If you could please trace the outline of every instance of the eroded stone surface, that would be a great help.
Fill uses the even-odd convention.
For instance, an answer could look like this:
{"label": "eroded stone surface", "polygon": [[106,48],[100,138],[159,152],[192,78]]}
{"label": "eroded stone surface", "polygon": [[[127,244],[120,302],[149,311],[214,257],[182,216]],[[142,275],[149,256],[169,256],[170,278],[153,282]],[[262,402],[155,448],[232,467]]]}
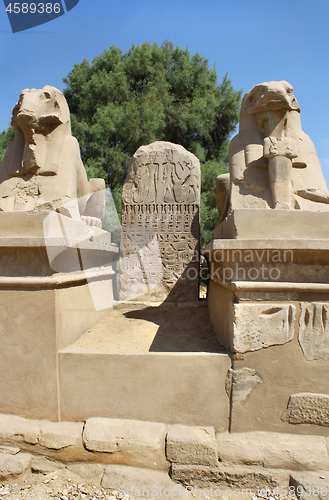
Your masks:
{"label": "eroded stone surface", "polygon": [[292,340],[294,333],[295,307],[290,304],[275,303],[251,304],[240,303],[234,305],[233,344],[232,348],[234,352],[241,352],[241,353],[258,350],[265,347],[276,345],[284,344]]}
{"label": "eroded stone surface", "polygon": [[86,480],[93,480],[93,481],[97,480],[100,482],[104,474],[105,466],[100,464],[77,463],[67,465],[67,469],[71,471],[78,476]]}
{"label": "eroded stone surface", "polygon": [[171,474],[171,478],[188,486],[196,486],[202,488],[210,487],[219,488],[223,487],[237,489],[249,488],[253,490],[257,488],[262,488],[267,487],[271,489],[283,484],[288,484],[289,476],[288,472],[284,471],[263,469],[261,470],[254,467],[240,466],[232,466],[228,467],[220,464],[219,466],[207,466],[179,464],[172,464]]}
{"label": "eroded stone surface", "polygon": [[287,408],[282,416],[282,420],[287,421],[292,424],[312,424],[329,427],[329,395],[325,394],[307,393],[300,393],[291,395],[288,402]]}
{"label": "eroded stone surface", "polygon": [[136,420],[99,418],[98,417],[87,419],[83,433],[83,441],[87,450],[95,452],[104,452],[120,456],[124,462],[139,464],[152,467],[164,467],[167,462],[165,456],[165,444],[166,426],[160,423],[140,421]]}
{"label": "eroded stone surface", "polygon": [[20,453],[15,455],[3,453],[0,453],[0,479],[5,480],[13,476],[17,476],[21,474],[26,471],[29,467],[31,460],[32,456],[27,453]]}
{"label": "eroded stone surface", "polygon": [[19,453],[20,452],[20,448],[16,447],[8,446],[0,446],[0,453],[5,453],[15,455]]}
{"label": "eroded stone surface", "polygon": [[218,461],[217,454],[215,434],[213,427],[196,427],[180,425],[174,425],[169,428],[166,439],[166,455],[168,460],[172,462],[190,464],[216,465]]}
{"label": "eroded stone surface", "polygon": [[50,460],[45,457],[39,456],[32,456],[31,465],[31,469],[33,473],[42,474],[46,475],[51,473],[65,466],[62,463],[53,461]]}
{"label": "eroded stone surface", "polygon": [[329,305],[326,303],[310,303],[302,302],[299,323],[299,342],[304,354],[305,358],[310,361],[315,360],[325,360],[329,359]]}
{"label": "eroded stone surface", "polygon": [[219,460],[227,464],[233,464],[256,465],[268,468],[286,468],[292,470],[315,470],[329,468],[329,463],[326,438],[320,436],[304,435],[286,434],[271,432],[260,432],[236,433],[220,433],[216,435]]}
{"label": "eroded stone surface", "polygon": [[40,421],[40,429],[39,444],[47,448],[58,450],[68,447],[82,447],[82,440],[83,422],[56,422]]}
{"label": "eroded stone surface", "polygon": [[237,403],[241,401],[244,401],[254,388],[258,384],[262,382],[260,378],[257,374],[256,370],[249,368],[244,367],[244,368],[237,370],[230,369],[228,372],[225,384],[225,388],[227,395],[233,403]]}
{"label": "eroded stone surface", "polygon": [[147,291],[147,285],[153,288],[159,283],[163,286],[166,294],[171,293],[172,299],[191,300],[198,300],[198,282],[199,272],[198,267],[200,184],[200,167],[199,160],[181,146],[166,142],[155,142],[137,149],[132,161],[123,187],[122,198],[123,205],[122,212],[121,262],[120,289],[121,298],[126,298],[132,295],[137,296]]}
{"label": "eroded stone surface", "polygon": [[26,443],[37,444],[40,431],[39,425],[37,421],[25,419],[25,418],[13,415],[0,414],[0,440],[7,443],[25,441]]}

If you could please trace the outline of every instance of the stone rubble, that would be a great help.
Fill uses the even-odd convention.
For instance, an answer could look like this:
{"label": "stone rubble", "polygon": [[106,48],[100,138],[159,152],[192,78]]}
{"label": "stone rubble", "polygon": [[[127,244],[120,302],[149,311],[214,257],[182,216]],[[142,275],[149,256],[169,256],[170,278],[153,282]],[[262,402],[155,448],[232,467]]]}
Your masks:
{"label": "stone rubble", "polygon": [[[76,464],[66,467],[62,463],[51,462],[46,459],[39,459],[39,472],[30,472],[23,481],[20,477],[14,481],[0,482],[0,499],[11,500],[43,500],[47,499],[62,500],[148,500],[162,497],[171,500],[180,496],[185,500],[191,500],[199,498],[203,500],[210,500],[217,497],[214,492],[209,495],[209,490],[199,490],[187,492],[183,485],[174,483],[164,471],[153,471],[131,467],[113,465],[107,466],[101,466],[97,464]],[[252,492],[243,492],[240,484],[239,496],[237,488],[228,493],[226,488],[221,490],[220,499],[229,500],[233,495],[248,500],[298,500],[293,494],[283,495],[269,489],[258,489]],[[80,469],[83,478],[70,470],[75,467],[85,466],[84,470]],[[130,487],[134,492],[135,496],[127,494]],[[151,487],[155,488],[152,496]],[[41,461],[45,461],[42,467]],[[52,472],[40,472],[52,470]],[[288,493],[288,487],[284,490]],[[101,468],[103,473],[99,474]],[[30,457],[33,463],[34,458]]]}

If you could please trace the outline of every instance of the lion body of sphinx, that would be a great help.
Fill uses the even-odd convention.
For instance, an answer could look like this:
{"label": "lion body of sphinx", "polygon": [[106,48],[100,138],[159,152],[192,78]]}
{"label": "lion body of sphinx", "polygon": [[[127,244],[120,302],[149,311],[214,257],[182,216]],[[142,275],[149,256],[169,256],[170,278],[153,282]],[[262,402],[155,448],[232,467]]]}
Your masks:
{"label": "lion body of sphinx", "polygon": [[88,182],[86,172],[81,160],[78,142],[71,134],[70,117],[68,106],[63,94],[53,87],[47,86],[40,90],[34,89],[26,89],[22,91],[20,98],[13,111],[12,124],[15,128],[15,137],[13,142],[8,146],[0,170],[0,211],[25,211],[58,210],[74,218],[81,218],[88,223],[100,226],[104,216],[105,206],[105,183],[103,179],[93,179]]}

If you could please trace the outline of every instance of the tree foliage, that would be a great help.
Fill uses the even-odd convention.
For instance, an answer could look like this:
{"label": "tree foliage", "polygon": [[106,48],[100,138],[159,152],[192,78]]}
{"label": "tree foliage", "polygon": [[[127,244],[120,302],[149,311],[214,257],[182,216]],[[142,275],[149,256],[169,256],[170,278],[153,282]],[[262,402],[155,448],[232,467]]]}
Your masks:
{"label": "tree foliage", "polygon": [[5,130],[1,133],[0,134],[0,165],[1,165],[7,148],[9,144],[13,141],[14,137],[14,127],[10,127],[6,130]]}
{"label": "tree foliage", "polygon": [[216,175],[226,170],[227,158],[227,141],[238,120],[241,93],[234,90],[226,75],[218,85],[216,70],[209,68],[208,61],[199,54],[191,55],[189,51],[174,47],[171,42],[165,42],[161,45],[145,43],[140,46],[134,46],[125,53],[113,46],[94,59],[91,65],[86,59],[80,64],[75,64],[74,68],[64,80],[66,86],[64,93],[70,107],[73,133],[79,141],[84,164],[90,177],[103,177],[111,187],[118,209],[121,190],[131,158],[137,149],[156,140],[163,140],[180,144],[200,158],[202,166],[202,244],[209,240],[218,218],[216,209],[215,188]]}

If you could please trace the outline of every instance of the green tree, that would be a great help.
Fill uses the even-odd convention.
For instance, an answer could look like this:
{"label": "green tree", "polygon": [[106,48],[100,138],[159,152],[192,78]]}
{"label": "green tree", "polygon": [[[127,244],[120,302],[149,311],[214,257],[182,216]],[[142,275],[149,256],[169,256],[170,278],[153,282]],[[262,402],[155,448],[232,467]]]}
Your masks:
{"label": "green tree", "polygon": [[[181,49],[166,41],[161,45],[145,43],[140,46],[134,46],[125,53],[113,46],[94,59],[91,65],[86,59],[80,64],[75,64],[74,68],[64,80],[66,86],[64,93],[70,107],[73,133],[79,141],[83,161],[89,177],[103,177],[110,186],[118,212],[121,213],[121,190],[132,155],[143,144],[148,144],[156,140],[163,140],[180,144],[200,158],[202,174],[201,199],[201,246],[210,241],[212,232],[218,220],[216,205],[215,180],[217,175],[227,170],[228,139],[237,124],[241,97],[241,92],[235,91],[226,74],[219,85],[215,69],[209,69],[208,60],[199,54],[191,55],[189,51]],[[14,128],[10,127],[0,134],[0,164],[2,162],[5,151],[14,136]]]}
{"label": "green tree", "polygon": [[79,141],[83,160],[89,177],[103,177],[111,187],[117,208],[121,211],[121,190],[131,158],[139,146],[158,140],[165,140],[180,144],[200,158],[202,168],[201,244],[208,242],[218,219],[215,192],[215,180],[217,175],[227,170],[228,137],[237,124],[241,96],[241,92],[235,91],[226,75],[219,85],[215,69],[209,69],[208,60],[199,54],[191,55],[187,49],[183,50],[166,41],[161,45],[145,43],[140,46],[134,46],[125,53],[113,46],[94,59],[91,65],[86,59],[80,64],[75,64],[74,68],[64,80],[66,86],[64,93],[70,107],[73,133]]}
{"label": "green tree", "polygon": [[14,137],[14,127],[9,127],[8,129],[3,131],[0,135],[0,165],[1,165],[7,148],[9,144],[13,141]]}

